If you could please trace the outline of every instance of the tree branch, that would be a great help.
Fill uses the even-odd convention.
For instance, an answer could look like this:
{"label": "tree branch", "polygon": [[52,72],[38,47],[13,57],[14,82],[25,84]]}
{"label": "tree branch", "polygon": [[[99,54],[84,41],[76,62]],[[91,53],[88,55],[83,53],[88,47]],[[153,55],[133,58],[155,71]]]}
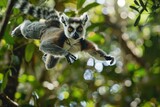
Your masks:
{"label": "tree branch", "polygon": [[2,21],[2,24],[0,30],[0,40],[1,40],[3,36],[8,23],[8,21],[9,21],[12,10],[12,9],[14,5],[14,2],[17,0],[8,0],[8,3],[6,13]]}

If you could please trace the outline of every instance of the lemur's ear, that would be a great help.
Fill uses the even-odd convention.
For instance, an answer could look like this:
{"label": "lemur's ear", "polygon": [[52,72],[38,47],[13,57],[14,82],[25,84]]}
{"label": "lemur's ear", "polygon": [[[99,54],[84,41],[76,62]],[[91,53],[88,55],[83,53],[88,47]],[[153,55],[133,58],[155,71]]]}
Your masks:
{"label": "lemur's ear", "polygon": [[84,14],[80,16],[80,17],[82,21],[83,25],[86,25],[89,19],[88,15],[86,14],[88,13],[84,13]]}
{"label": "lemur's ear", "polygon": [[60,15],[60,22],[66,26],[67,26],[67,25],[69,18],[68,16],[63,13],[64,14]]}

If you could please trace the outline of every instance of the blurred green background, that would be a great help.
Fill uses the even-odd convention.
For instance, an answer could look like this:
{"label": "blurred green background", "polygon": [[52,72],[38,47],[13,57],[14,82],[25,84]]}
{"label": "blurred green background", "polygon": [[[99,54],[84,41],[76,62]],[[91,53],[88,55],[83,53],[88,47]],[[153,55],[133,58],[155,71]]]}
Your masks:
{"label": "blurred green background", "polygon": [[[95,61],[92,65],[92,59],[88,60],[91,57],[83,53],[79,54],[79,59],[74,64],[70,65],[67,63],[66,59],[62,59],[56,66],[54,69],[47,71],[41,58],[43,54],[39,50],[39,40],[27,40],[23,38],[12,38],[10,34],[13,29],[25,20],[29,19],[33,21],[40,20],[28,15],[26,15],[14,8],[7,26],[5,33],[0,41],[0,106],[5,107],[12,107],[13,105],[3,99],[2,96],[5,95],[22,107],[98,107],[160,107],[160,24],[160,0],[30,0],[28,1],[37,6],[46,6],[57,9],[59,11],[64,12],[69,16],[80,15],[87,11],[90,18],[90,24],[87,30],[86,38],[94,42],[102,49],[109,54],[115,57],[116,61],[113,66],[105,66],[100,62]],[[0,0],[0,25],[1,23],[7,7],[7,0]]]}

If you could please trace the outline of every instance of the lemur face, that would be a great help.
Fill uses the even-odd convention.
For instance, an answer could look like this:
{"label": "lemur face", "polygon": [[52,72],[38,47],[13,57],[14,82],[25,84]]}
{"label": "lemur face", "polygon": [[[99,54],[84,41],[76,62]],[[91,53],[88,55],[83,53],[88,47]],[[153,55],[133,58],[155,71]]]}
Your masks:
{"label": "lemur face", "polygon": [[71,38],[76,39],[84,38],[85,36],[86,31],[86,27],[88,20],[88,16],[86,13],[81,16],[79,17],[72,17],[70,18],[64,14],[62,14],[60,20],[64,27],[64,31],[67,38]]}

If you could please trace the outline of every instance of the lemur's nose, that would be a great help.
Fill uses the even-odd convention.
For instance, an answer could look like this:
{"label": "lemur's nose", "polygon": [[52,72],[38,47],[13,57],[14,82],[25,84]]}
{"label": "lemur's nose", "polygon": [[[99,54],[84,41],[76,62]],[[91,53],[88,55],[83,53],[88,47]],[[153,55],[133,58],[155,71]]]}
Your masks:
{"label": "lemur's nose", "polygon": [[73,37],[74,39],[78,39],[79,37],[79,36],[76,32]]}

